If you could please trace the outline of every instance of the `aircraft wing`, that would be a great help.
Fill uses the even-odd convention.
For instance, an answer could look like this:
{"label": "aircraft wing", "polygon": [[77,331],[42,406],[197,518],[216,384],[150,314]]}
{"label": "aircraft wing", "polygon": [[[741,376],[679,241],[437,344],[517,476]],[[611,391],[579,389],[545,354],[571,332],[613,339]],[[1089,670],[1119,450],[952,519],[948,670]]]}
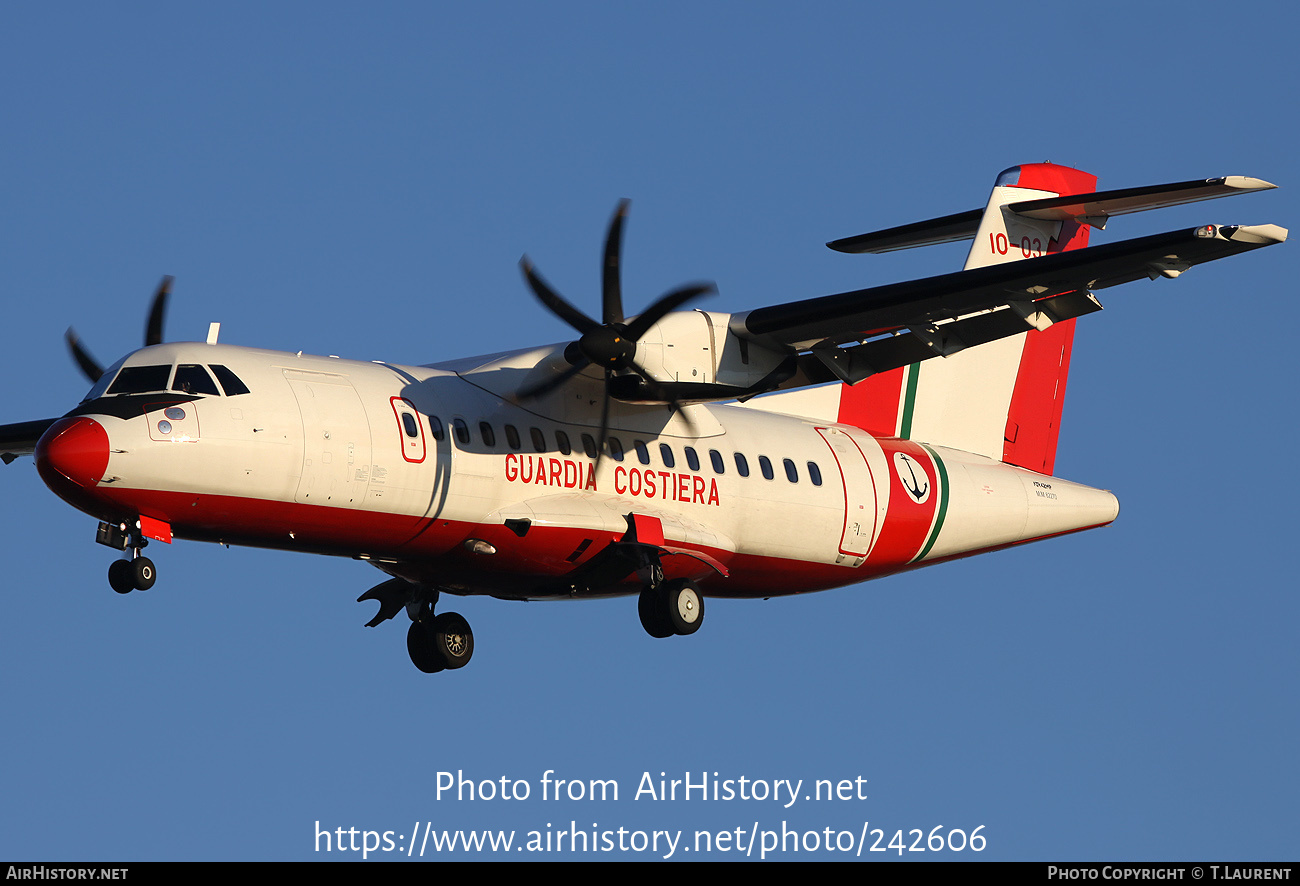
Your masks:
{"label": "aircraft wing", "polygon": [[24,455],[32,454],[37,443],[44,432],[58,419],[45,419],[4,425],[0,425],[0,460],[7,464]]}
{"label": "aircraft wing", "polygon": [[[976,313],[1001,310],[1018,324],[1013,331],[1024,331],[1041,309],[1051,322],[1101,308],[1088,292],[1143,278],[1173,277],[1192,266],[1286,241],[1287,229],[1272,225],[1219,227],[1208,225],[1071,251],[757,309],[732,317],[732,330],[739,337],[803,350],[832,347],[908,328],[921,340],[948,331],[935,324],[950,324]],[[965,346],[993,339],[986,337],[976,341],[963,337]],[[941,337],[925,343],[942,348]]]}

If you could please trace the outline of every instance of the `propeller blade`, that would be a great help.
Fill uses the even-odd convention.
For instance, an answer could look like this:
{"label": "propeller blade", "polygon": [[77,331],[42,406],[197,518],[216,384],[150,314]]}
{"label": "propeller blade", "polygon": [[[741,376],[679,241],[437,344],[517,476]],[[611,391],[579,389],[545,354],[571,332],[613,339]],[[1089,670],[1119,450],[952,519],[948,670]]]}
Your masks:
{"label": "propeller blade", "polygon": [[163,329],[167,303],[174,278],[169,275],[163,277],[154,295],[147,322],[144,342],[146,346],[161,344],[163,340]]}
{"label": "propeller blade", "polygon": [[81,344],[80,340],[73,328],[69,327],[65,334],[65,339],[74,360],[82,372],[92,384],[98,381],[103,376],[103,368],[89,353]]}
{"label": "propeller blade", "polygon": [[525,254],[520,261],[521,268],[530,287],[538,299],[549,309],[581,334],[600,327],[598,323],[570,304],[551,288],[536,272],[532,263]]}
{"label": "propeller blade", "polygon": [[619,202],[609,227],[605,244],[602,283],[602,315],[604,324],[619,323],[624,322],[624,316],[621,295],[621,246],[623,225],[631,202],[625,198]]}
{"label": "propeller blade", "polygon": [[519,401],[537,398],[553,391],[571,379],[591,363],[584,355],[580,361],[559,375],[549,378],[537,383],[520,388],[515,395],[515,399]]}
{"label": "propeller blade", "polygon": [[688,285],[668,293],[653,304],[644,312],[627,325],[627,337],[633,341],[638,341],[644,333],[667,314],[686,302],[702,295],[717,293],[716,287],[712,283]]}
{"label": "propeller blade", "polygon": [[697,427],[678,399],[672,395],[670,391],[652,377],[644,368],[633,360],[629,367],[634,371],[659,399],[666,401],[672,410],[680,415],[692,434],[696,433]]}

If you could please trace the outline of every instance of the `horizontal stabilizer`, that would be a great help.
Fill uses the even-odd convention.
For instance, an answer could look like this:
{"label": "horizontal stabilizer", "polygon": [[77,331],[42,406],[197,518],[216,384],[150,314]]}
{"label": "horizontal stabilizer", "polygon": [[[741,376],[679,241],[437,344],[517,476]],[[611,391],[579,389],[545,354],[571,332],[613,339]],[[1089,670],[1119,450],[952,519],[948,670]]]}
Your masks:
{"label": "horizontal stabilizer", "polygon": [[1108,217],[1196,202],[1255,191],[1272,189],[1277,186],[1260,179],[1241,176],[1228,176],[1221,178],[1173,183],[1144,187],[1112,190],[1080,195],[1071,195],[1011,203],[1006,208],[1022,216],[1046,220],[1073,220],[1102,229]]}
{"label": "horizontal stabilizer", "polygon": [[[1071,220],[1103,229],[1108,217],[1275,188],[1273,184],[1260,179],[1242,176],[1224,177],[1054,197],[1009,203],[1004,208],[1023,217],[1054,221]],[[984,211],[977,209],[827,242],[828,248],[845,253],[881,253],[974,238]]]}
{"label": "horizontal stabilizer", "polygon": [[828,242],[827,247],[840,252],[854,254],[867,253],[883,253],[921,246],[934,245],[974,238],[983,213],[981,208],[925,221],[895,227]]}

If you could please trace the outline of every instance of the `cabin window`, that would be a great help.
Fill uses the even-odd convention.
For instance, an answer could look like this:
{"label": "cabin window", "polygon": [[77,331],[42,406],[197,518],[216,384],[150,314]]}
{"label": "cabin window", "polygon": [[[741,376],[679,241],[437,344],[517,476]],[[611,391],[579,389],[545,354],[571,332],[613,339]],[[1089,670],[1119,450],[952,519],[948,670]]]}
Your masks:
{"label": "cabin window", "polygon": [[124,367],[106,393],[111,395],[120,394],[129,394],[166,391],[171,372],[171,365],[162,365]]}
{"label": "cabin window", "polygon": [[748,477],[750,472],[746,456],[742,453],[736,452],[734,456],[737,471],[741,477]]}
{"label": "cabin window", "polygon": [[223,365],[213,364],[209,367],[213,372],[227,397],[250,393],[249,389],[235,373]]}
{"label": "cabin window", "polygon": [[444,429],[442,423],[436,416],[428,416],[432,437],[436,440],[441,442],[444,438]]}
{"label": "cabin window", "polygon": [[700,468],[700,461],[697,453],[695,449],[689,446],[684,449],[687,462],[691,471],[698,471]]}
{"label": "cabin window", "polygon": [[543,432],[538,427],[530,427],[530,435],[533,447],[539,453],[544,453],[546,450],[546,444]]}
{"label": "cabin window", "polygon": [[640,440],[634,440],[634,446],[639,462],[643,465],[650,465],[650,456],[646,444]]}
{"label": "cabin window", "polygon": [[822,486],[822,476],[819,467],[815,462],[809,461],[807,465],[809,476],[811,481],[814,486]]}
{"label": "cabin window", "polygon": [[205,368],[201,365],[195,364],[180,364],[177,369],[171,386],[172,390],[195,394],[220,395],[217,387]]}
{"label": "cabin window", "polygon": [[564,431],[557,430],[555,435],[558,448],[562,455],[569,455],[572,451],[569,439]]}
{"label": "cabin window", "polygon": [[718,474],[725,474],[725,462],[720,453],[716,450],[709,450],[710,459],[714,472]]}
{"label": "cabin window", "polygon": [[402,427],[408,437],[415,438],[419,438],[419,429],[415,418],[410,412],[400,412]]}
{"label": "cabin window", "polygon": [[517,429],[512,424],[506,424],[504,428],[508,445],[513,450],[517,450],[521,449],[521,440]]}
{"label": "cabin window", "polygon": [[770,460],[765,455],[759,455],[759,461],[760,469],[763,477],[768,480],[774,480],[774,471]]}
{"label": "cabin window", "polygon": [[787,458],[783,460],[783,466],[788,480],[792,483],[798,483],[798,472],[795,464],[791,459]]}
{"label": "cabin window", "polygon": [[675,467],[675,458],[670,446],[667,444],[660,444],[660,451],[664,466],[668,468],[672,468]]}
{"label": "cabin window", "polygon": [[590,434],[584,433],[581,436],[581,440],[585,454],[590,458],[596,458],[598,454],[597,447],[595,441]]}
{"label": "cabin window", "polygon": [[462,447],[467,446],[470,442],[470,433],[467,425],[465,421],[458,417],[453,420],[453,427],[456,439],[460,443]]}
{"label": "cabin window", "polygon": [[479,426],[482,439],[487,448],[493,448],[495,445],[495,434],[491,424],[485,421],[481,421]]}
{"label": "cabin window", "polygon": [[609,451],[612,458],[616,461],[622,462],[624,459],[624,450],[621,441],[616,437],[609,437],[607,442]]}

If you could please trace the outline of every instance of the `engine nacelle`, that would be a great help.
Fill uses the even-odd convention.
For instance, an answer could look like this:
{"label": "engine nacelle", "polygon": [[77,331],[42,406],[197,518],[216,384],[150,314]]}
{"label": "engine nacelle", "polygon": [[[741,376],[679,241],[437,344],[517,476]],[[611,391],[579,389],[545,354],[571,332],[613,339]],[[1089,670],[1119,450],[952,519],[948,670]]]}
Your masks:
{"label": "engine nacelle", "polygon": [[[736,337],[729,327],[731,314],[695,310],[670,313],[647,331],[638,343],[636,360],[659,382],[711,385],[737,389],[748,389],[763,380],[789,359],[789,353],[775,351]],[[718,397],[727,395],[720,391]]]}

